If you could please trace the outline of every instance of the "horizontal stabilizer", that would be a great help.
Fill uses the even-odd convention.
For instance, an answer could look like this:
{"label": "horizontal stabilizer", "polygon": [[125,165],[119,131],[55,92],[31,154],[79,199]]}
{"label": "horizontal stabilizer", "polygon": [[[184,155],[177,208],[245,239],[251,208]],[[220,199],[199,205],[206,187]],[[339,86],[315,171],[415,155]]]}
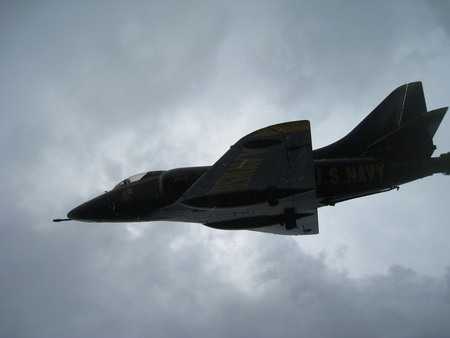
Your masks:
{"label": "horizontal stabilizer", "polygon": [[367,147],[367,153],[365,155],[380,158],[386,158],[395,157],[395,159],[422,158],[427,158],[431,156],[435,149],[435,147],[432,140],[448,108],[446,107],[428,112],[405,124],[399,128]]}
{"label": "horizontal stabilizer", "polygon": [[407,158],[412,156],[417,157],[431,156],[435,148],[432,139],[447,109],[443,108],[428,112],[425,101],[422,84],[421,82],[413,82],[399,87],[383,100],[361,123],[342,139],[330,145],[314,151],[314,159],[354,158],[364,156],[368,156],[386,158],[390,157]]}

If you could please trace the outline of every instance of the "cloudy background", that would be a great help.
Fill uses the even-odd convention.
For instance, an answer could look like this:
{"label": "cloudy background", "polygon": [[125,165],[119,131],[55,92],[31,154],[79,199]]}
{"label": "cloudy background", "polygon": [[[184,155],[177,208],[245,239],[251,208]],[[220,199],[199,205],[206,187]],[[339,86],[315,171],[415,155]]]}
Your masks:
{"label": "cloudy background", "polygon": [[[397,86],[413,81],[422,80],[429,110],[450,105],[450,2],[444,1],[4,1],[0,2],[0,183],[0,337],[439,337],[450,337],[450,178],[438,175],[402,186],[400,190],[319,209],[320,235],[309,237],[287,237],[249,232],[224,232],[199,225],[162,222],[134,224],[51,223],[52,218],[64,217],[71,208],[111,188],[124,178],[143,171],[212,164],[235,142],[246,133],[271,124],[300,119],[311,119],[313,146],[319,148],[345,135]],[[450,150],[450,117],[446,117],[436,135],[437,155]]]}

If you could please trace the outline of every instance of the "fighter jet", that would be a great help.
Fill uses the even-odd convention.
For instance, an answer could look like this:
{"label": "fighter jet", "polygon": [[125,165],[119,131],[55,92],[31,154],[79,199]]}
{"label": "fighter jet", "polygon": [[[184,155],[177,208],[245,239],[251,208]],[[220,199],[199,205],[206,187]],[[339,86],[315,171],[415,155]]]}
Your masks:
{"label": "fighter jet", "polygon": [[396,189],[402,184],[438,173],[450,175],[450,152],[436,157],[431,157],[435,149],[433,138],[446,112],[448,107],[427,111],[421,82],[414,82],[398,87],[345,137],[323,148],[312,150],[310,122],[306,120],[281,123],[257,130],[245,136],[235,144],[212,166],[179,168],[163,171],[151,171],[132,176],[122,181],[111,190],[71,210],[66,218],[53,221],[74,220],[88,222],[132,222],[167,221],[200,223],[215,229],[234,230],[242,229],[286,235],[310,235],[319,233],[317,209],[352,199]]}

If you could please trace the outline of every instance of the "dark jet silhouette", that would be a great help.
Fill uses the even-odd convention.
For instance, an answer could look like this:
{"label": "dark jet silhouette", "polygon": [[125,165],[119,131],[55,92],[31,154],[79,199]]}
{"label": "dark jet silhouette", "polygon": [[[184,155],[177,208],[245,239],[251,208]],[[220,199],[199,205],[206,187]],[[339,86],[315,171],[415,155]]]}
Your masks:
{"label": "dark jet silhouette", "polygon": [[334,144],[312,151],[310,124],[308,120],[281,123],[258,130],[242,138],[212,166],[181,168],[164,171],[150,171],[125,179],[108,192],[80,205],[68,213],[68,220],[92,222],[128,222],[169,221],[201,223],[212,228],[231,230],[243,229],[289,235],[318,234],[317,208],[368,195],[392,190],[405,183],[438,173],[450,174],[450,152],[435,158],[431,157],[435,149],[433,138],[448,108],[427,111],[421,81],[404,85],[396,89],[384,100],[355,128],[346,136]]}

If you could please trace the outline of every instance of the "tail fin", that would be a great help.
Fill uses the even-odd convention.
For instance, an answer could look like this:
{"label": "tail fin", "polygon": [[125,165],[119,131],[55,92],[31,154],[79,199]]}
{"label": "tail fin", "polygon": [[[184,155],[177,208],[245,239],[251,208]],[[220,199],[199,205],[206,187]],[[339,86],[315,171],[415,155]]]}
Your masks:
{"label": "tail fin", "polygon": [[314,159],[321,159],[357,157],[363,156],[382,158],[417,158],[430,157],[435,148],[432,139],[448,108],[443,108],[428,112],[426,106],[423,90],[421,82],[414,82],[398,87],[387,97],[355,128],[346,136],[340,140],[328,146],[314,151]]}

